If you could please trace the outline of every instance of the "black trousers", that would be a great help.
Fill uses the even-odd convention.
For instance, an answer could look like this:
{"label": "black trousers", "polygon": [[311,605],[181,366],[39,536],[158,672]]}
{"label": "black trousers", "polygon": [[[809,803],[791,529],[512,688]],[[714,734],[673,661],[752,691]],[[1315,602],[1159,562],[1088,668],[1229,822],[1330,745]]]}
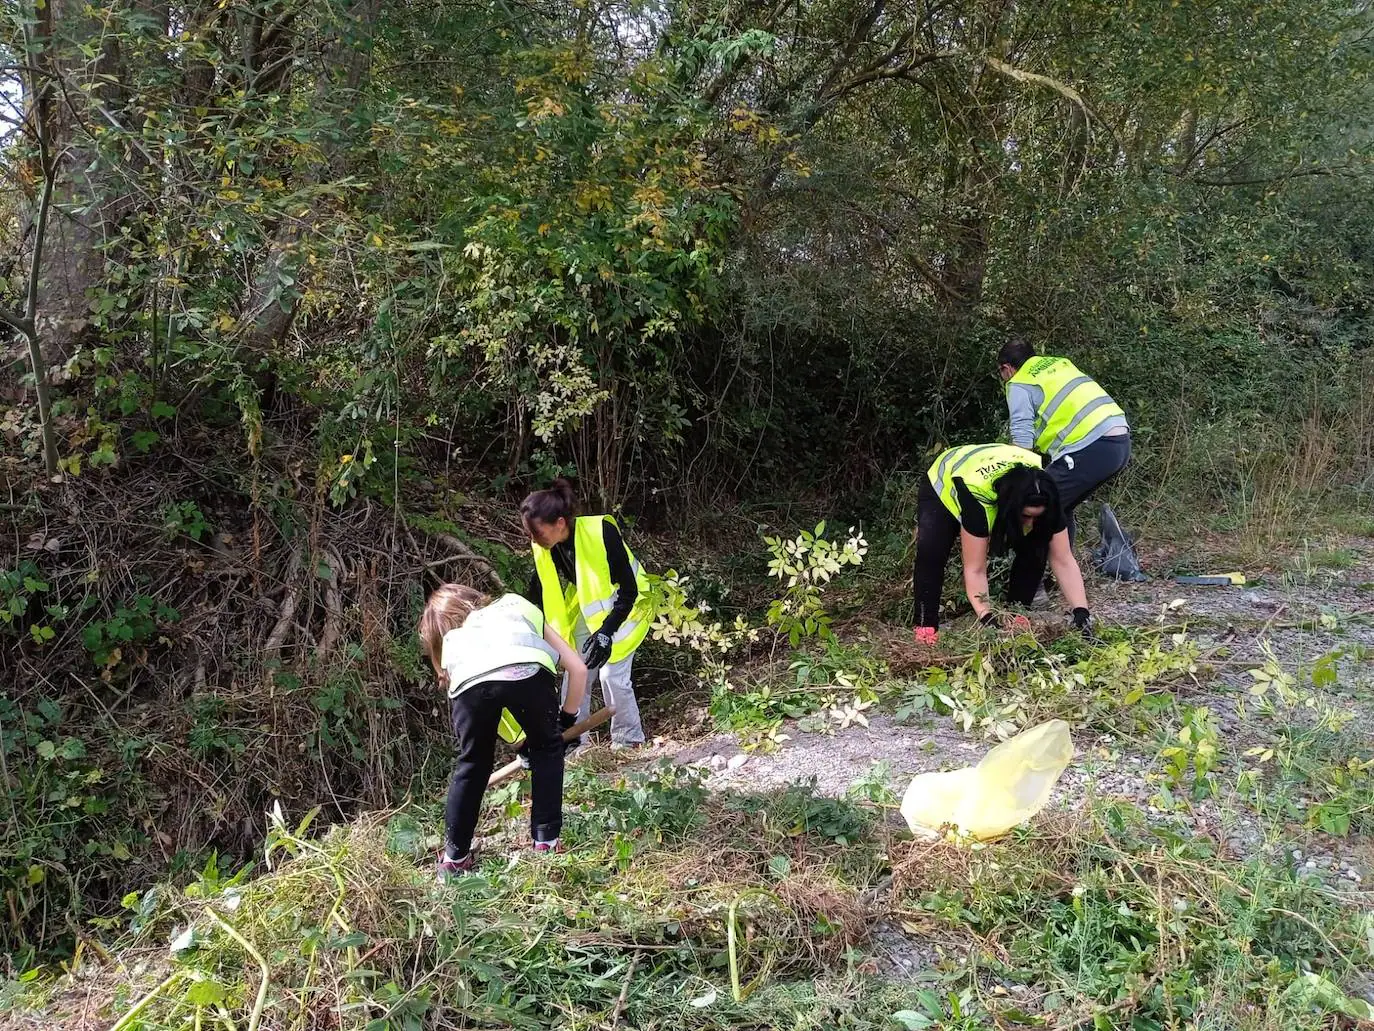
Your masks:
{"label": "black trousers", "polygon": [[[913,578],[915,626],[938,628],[940,603],[946,566],[951,552],[960,538],[960,523],[946,508],[927,477],[923,477],[918,494],[918,533]],[[1027,543],[1015,552],[1006,593],[1009,602],[1024,605],[1030,604],[1044,575],[1048,558],[1048,546]]]}
{"label": "black trousers", "polygon": [[457,742],[458,756],[445,804],[446,844],[449,855],[457,859],[469,852],[487,782],[492,772],[501,710],[508,708],[525,732],[531,771],[531,833],[536,841],[552,841],[561,834],[564,749],[558,719],[559,691],[553,674],[542,669],[537,675],[520,681],[487,681],[475,684],[450,701],[452,726]]}
{"label": "black trousers", "polygon": [[1052,462],[1045,470],[1057,486],[1068,526],[1068,530],[1071,546],[1076,538],[1074,513],[1079,504],[1088,499],[1095,491],[1118,475],[1130,460],[1131,440],[1128,433],[1100,438],[1081,450]]}

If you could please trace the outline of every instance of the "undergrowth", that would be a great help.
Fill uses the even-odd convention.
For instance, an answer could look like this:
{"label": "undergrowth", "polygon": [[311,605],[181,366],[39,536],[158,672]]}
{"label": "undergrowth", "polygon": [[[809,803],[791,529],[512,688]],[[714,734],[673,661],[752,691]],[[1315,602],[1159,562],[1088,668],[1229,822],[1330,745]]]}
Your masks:
{"label": "undergrowth", "polygon": [[[861,565],[863,537],[843,551],[826,543],[818,532],[771,543],[784,596],[761,620],[719,618],[689,599],[686,576],[654,578],[665,616],[654,628],[662,644],[691,644],[714,719],[758,751],[782,746],[788,719],[806,733],[838,734],[881,717],[896,724],[937,720],[989,744],[1050,718],[1070,719],[1081,742],[1094,736],[1141,753],[1151,810],[1091,796],[1071,812],[1049,813],[994,844],[914,843],[884,815],[897,802],[880,763],[838,800],[801,784],[769,793],[708,792],[699,772],[666,764],[625,774],[595,749],[567,772],[563,855],[533,857],[521,828],[528,784],[517,781],[487,795],[479,871],[443,886],[432,880],[443,815],[436,804],[414,804],[314,834],[311,817],[290,824],[275,810],[257,865],[231,871],[214,858],[188,883],[161,884],[125,897],[123,915],[72,928],[77,950],[61,969],[30,967],[0,990],[0,1015],[16,1026],[98,1026],[111,1031],[306,1028],[424,1031],[454,1028],[957,1028],[1252,1029],[1306,1031],[1374,1018],[1359,996],[1374,965],[1374,925],[1365,896],[1291,863],[1276,845],[1297,831],[1339,837],[1368,832],[1374,812],[1374,762],[1342,702],[1344,671],[1369,656],[1353,646],[1291,667],[1270,651],[1240,663],[1215,642],[1172,627],[1104,628],[1099,642],[1041,626],[1038,637],[945,633],[940,653],[915,656],[902,629],[840,618],[825,585],[841,565]],[[80,802],[120,789],[121,780],[88,779],[81,739],[58,731],[57,714],[47,723],[15,718],[6,746],[31,750]],[[1172,818],[1206,805],[1255,824],[1261,845],[1242,853],[1199,822]],[[894,932],[923,954],[917,973],[896,971],[885,958]],[[223,719],[211,712],[196,724],[218,731],[196,747],[232,750]],[[1220,689],[1213,663],[1232,665],[1241,684]],[[112,861],[128,846],[101,839]],[[322,711],[346,708],[320,692]]]}
{"label": "undergrowth", "polygon": [[24,1006],[111,1020],[122,1031],[138,1028],[324,1026],[410,1029],[498,1025],[519,1028],[621,1023],[627,1027],[770,1027],[780,1011],[796,1026],[880,1027],[857,1013],[859,950],[869,933],[861,892],[885,866],[884,849],[870,813],[799,787],[767,796],[712,797],[693,774],[665,767],[611,783],[585,771],[571,771],[567,794],[566,854],[537,859],[507,832],[520,808],[518,784],[491,795],[486,855],[477,873],[435,887],[432,858],[442,815],[436,808],[419,807],[337,828],[315,842],[277,816],[268,836],[261,876],[223,878],[212,868],[180,892],[161,886],[126,899],[131,919],[109,965],[87,952],[80,974],[54,983],[32,978],[22,991]]}
{"label": "undergrowth", "polygon": [[950,637],[946,651],[922,664],[903,658],[902,649],[868,643],[846,644],[833,637],[793,653],[782,676],[770,665],[713,685],[710,710],[720,726],[755,736],[776,729],[785,718],[797,719],[802,730],[830,734],[856,723],[866,724],[873,711],[891,710],[899,722],[931,714],[951,717],[965,731],[1001,740],[1026,727],[1051,718],[1067,718],[1093,729],[1136,732],[1156,725],[1162,712],[1173,709],[1176,689],[1199,673],[1199,647],[1189,635],[1112,629],[1103,643],[1089,644],[1074,634],[1006,637],[976,633]]}
{"label": "undergrowth", "polygon": [[[1333,1027],[1338,1017],[1369,1019],[1374,1013],[1366,1002],[1346,995],[1339,984],[1358,981],[1374,959],[1374,923],[1366,909],[1346,902],[1319,881],[1257,858],[1239,859],[1207,836],[1186,836],[1147,821],[1140,809],[1108,803],[1083,815],[1016,832],[1003,842],[969,851],[946,843],[914,846],[894,867],[895,911],[911,926],[944,937],[966,955],[968,974],[989,998],[993,986],[1029,987],[1020,996],[1034,1012],[1058,1027],[1128,1028],[1139,1031],[1179,1027],[1202,1029],[1283,1029]],[[1020,1007],[1002,1018],[1022,1017]]]}
{"label": "undergrowth", "polygon": [[[1237,858],[1212,838],[1161,829],[1133,807],[1109,803],[1036,823],[999,842],[972,847],[893,836],[866,806],[817,796],[804,784],[769,794],[708,794],[693,771],[664,766],[612,779],[578,768],[570,772],[564,854],[534,858],[520,832],[523,784],[510,785],[488,798],[483,857],[476,873],[436,886],[432,864],[442,815],[435,806],[414,806],[307,837],[309,818],[294,827],[274,815],[259,870],[225,875],[213,863],[180,890],[163,885],[126,898],[127,920],[117,945],[80,952],[60,977],[32,973],[0,991],[0,1008],[14,1026],[107,1026],[118,1031],[213,1028],[353,1028],[377,1031],[485,1027],[983,1029],[1015,1027],[1314,1029],[1371,1015],[1348,988],[1374,960],[1374,918],[1313,879],[1256,858]],[[870,934],[883,921],[940,958],[914,978],[893,979]]]}

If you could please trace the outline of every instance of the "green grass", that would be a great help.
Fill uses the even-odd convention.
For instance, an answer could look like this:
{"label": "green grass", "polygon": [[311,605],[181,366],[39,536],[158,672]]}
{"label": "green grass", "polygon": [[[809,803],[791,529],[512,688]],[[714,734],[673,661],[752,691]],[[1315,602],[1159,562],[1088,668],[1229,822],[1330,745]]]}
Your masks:
{"label": "green grass", "polygon": [[1337,570],[1346,570],[1351,568],[1356,564],[1357,556],[1351,548],[1325,548],[1312,551],[1308,557],[1311,564],[1319,568]]}
{"label": "green grass", "polygon": [[1332,530],[1352,536],[1374,538],[1374,517],[1370,513],[1370,500],[1366,497],[1356,499],[1364,503],[1335,513],[1328,517]]}
{"label": "green grass", "polygon": [[[1109,803],[1048,820],[981,848],[884,839],[867,811],[798,788],[770,796],[700,797],[690,780],[656,774],[614,787],[578,777],[579,817],[569,824],[570,852],[537,862],[491,853],[476,874],[434,886],[426,845],[435,817],[415,809],[334,830],[315,844],[281,828],[272,836],[276,869],[237,884],[208,877],[178,892],[160,888],[132,901],[133,921],[108,965],[89,960],[78,976],[34,980],[0,994],[0,1009],[60,1021],[82,1016],[125,1029],[209,1027],[333,1027],[414,1031],[446,1027],[808,1028],[1183,1027],[1296,1031],[1332,1027],[1333,1015],[1364,1013],[1339,987],[1369,963],[1370,917],[1284,865],[1228,856],[1215,840],[1163,830],[1132,807]],[[885,979],[869,933],[879,915],[946,958],[909,981]],[[648,816],[651,830],[627,834],[621,821]],[[889,872],[890,890],[865,895]]]}
{"label": "green grass", "polygon": [[[852,950],[868,933],[860,895],[887,864],[871,812],[800,788],[764,796],[709,796],[689,773],[663,769],[611,783],[585,771],[570,776],[565,855],[537,858],[519,846],[517,785],[493,794],[487,812],[498,840],[474,874],[436,888],[431,857],[441,819],[437,808],[414,808],[333,830],[317,843],[278,825],[268,840],[274,869],[238,884],[221,883],[215,873],[178,892],[159,887],[129,901],[133,917],[116,950],[120,963],[97,974],[100,1018],[132,1028],[246,1025],[308,1028],[334,1013],[343,1027],[416,1029],[435,1026],[583,1027],[618,1021],[626,1027],[767,1027],[777,1012],[791,1013],[790,1026],[880,1027],[853,1012],[861,980]],[[30,983],[24,1004],[69,1017],[76,1000],[63,981]],[[170,957],[166,946],[173,940],[186,947]],[[265,983],[255,953],[271,972]]]}
{"label": "green grass", "polygon": [[[332,830],[316,842],[278,824],[268,841],[269,869],[255,877],[223,878],[213,869],[183,889],[156,888],[129,900],[131,922],[105,963],[88,953],[76,976],[36,977],[0,993],[0,1011],[61,1022],[83,1015],[124,1031],[197,1027],[423,1029],[456,1027],[705,1029],[1073,1027],[1267,1029],[1294,1031],[1331,1027],[1334,1012],[1361,1013],[1339,987],[1369,961],[1370,917],[1282,865],[1232,857],[1212,838],[1163,830],[1131,806],[1106,804],[1046,819],[978,849],[890,837],[868,809],[797,788],[766,795],[707,795],[691,774],[659,770],[613,783],[583,771],[571,777],[566,854],[538,859],[519,849],[518,785],[491,799],[486,830],[498,836],[476,873],[436,887],[429,848],[437,839],[438,809],[415,807]],[[887,979],[869,934],[880,916],[944,959],[910,980]]]}
{"label": "green grass", "polygon": [[[787,715],[834,721],[832,701],[868,698],[900,719],[950,719],[980,740],[1063,714],[1153,758],[1141,768],[1162,814],[1087,794],[992,843],[916,842],[890,823],[889,767],[876,763],[838,800],[803,785],[772,792],[709,792],[694,771],[664,764],[626,776],[598,752],[568,770],[563,855],[534,857],[524,832],[527,780],[488,793],[479,870],[440,887],[432,879],[443,814],[436,803],[380,813],[312,838],[309,824],[272,823],[259,867],[229,875],[212,863],[188,884],[156,886],[126,899],[127,917],[62,970],[34,971],[0,989],[0,1012],[21,1025],[82,1023],[125,1031],[335,1028],[362,1031],[439,1031],[450,1028],[589,1029],[998,1029],[1002,1027],[1319,1031],[1368,1015],[1353,991],[1374,961],[1374,919],[1358,897],[1291,863],[1293,834],[1360,835],[1372,826],[1374,775],[1365,741],[1334,707],[1346,661],[1334,653],[1297,670],[1269,661],[1245,698],[1240,735],[1219,729],[1206,697],[1176,695],[1205,673],[1193,642],[1152,631],[1116,631],[1098,647],[1071,636],[1039,646],[1027,639],[966,641],[972,650],[924,668],[901,670],[874,630],[864,645],[814,647],[780,663],[768,694],[763,673],[736,697],[714,698],[717,719],[751,729]],[[1256,830],[1253,852],[1239,855],[1210,823],[1188,819],[1195,805],[1208,805]],[[922,962],[901,974],[885,958],[897,935]]]}
{"label": "green grass", "polygon": [[898,903],[908,920],[935,923],[971,953],[984,983],[1030,987],[1020,998],[1036,1000],[1035,1012],[1060,1027],[1270,1029],[1327,1027],[1333,1012],[1364,1015],[1360,1001],[1346,998],[1335,985],[1343,978],[1355,978],[1368,960],[1368,916],[1343,904],[1318,882],[1259,859],[1236,860],[1206,836],[1184,836],[1149,823],[1139,809],[1108,803],[1078,817],[1020,830],[1002,842],[971,853],[943,843],[913,851],[893,870]]}

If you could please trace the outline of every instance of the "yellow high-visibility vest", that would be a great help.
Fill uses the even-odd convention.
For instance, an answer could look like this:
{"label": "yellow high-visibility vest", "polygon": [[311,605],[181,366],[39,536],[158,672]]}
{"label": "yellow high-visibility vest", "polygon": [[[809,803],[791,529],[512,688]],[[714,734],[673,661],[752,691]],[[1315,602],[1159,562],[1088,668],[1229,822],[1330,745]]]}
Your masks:
{"label": "yellow high-visibility vest", "polygon": [[949,512],[962,522],[960,504],[954,481],[956,477],[962,479],[969,492],[985,509],[989,529],[996,520],[996,480],[1011,467],[1024,466],[1038,469],[1042,467],[1040,456],[1029,450],[1006,444],[974,444],[954,447],[942,452],[930,467],[927,475],[937,494]]}
{"label": "yellow high-visibility vest", "polygon": [[[619,527],[612,516],[577,516],[574,521],[575,581],[562,590],[551,552],[542,546],[532,543],[532,550],[543,596],[545,617],[556,632],[570,642],[574,641],[574,632],[579,616],[593,634],[606,619],[616,600],[617,587],[612,580],[603,534],[603,525],[606,520]],[[620,662],[631,654],[647,634],[652,620],[647,579],[639,563],[626,543],[626,550],[636,579],[637,597],[630,613],[612,638],[611,662]]]}
{"label": "yellow high-visibility vest", "polygon": [[1028,359],[1006,383],[1007,391],[1018,384],[1038,387],[1043,394],[1035,415],[1035,446],[1037,450],[1054,458],[1084,439],[1104,421],[1114,416],[1124,418],[1124,412],[1096,381],[1082,373],[1070,360],[1060,357],[1039,356]]}

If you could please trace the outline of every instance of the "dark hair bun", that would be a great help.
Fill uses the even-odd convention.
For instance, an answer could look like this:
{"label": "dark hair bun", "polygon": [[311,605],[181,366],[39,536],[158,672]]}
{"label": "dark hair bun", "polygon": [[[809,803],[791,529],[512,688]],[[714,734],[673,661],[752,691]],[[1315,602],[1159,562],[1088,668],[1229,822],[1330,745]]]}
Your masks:
{"label": "dark hair bun", "polygon": [[531,492],[521,505],[521,515],[527,522],[532,519],[542,523],[550,524],[561,518],[570,519],[575,517],[577,508],[576,495],[572,485],[565,477],[556,478],[548,489]]}

